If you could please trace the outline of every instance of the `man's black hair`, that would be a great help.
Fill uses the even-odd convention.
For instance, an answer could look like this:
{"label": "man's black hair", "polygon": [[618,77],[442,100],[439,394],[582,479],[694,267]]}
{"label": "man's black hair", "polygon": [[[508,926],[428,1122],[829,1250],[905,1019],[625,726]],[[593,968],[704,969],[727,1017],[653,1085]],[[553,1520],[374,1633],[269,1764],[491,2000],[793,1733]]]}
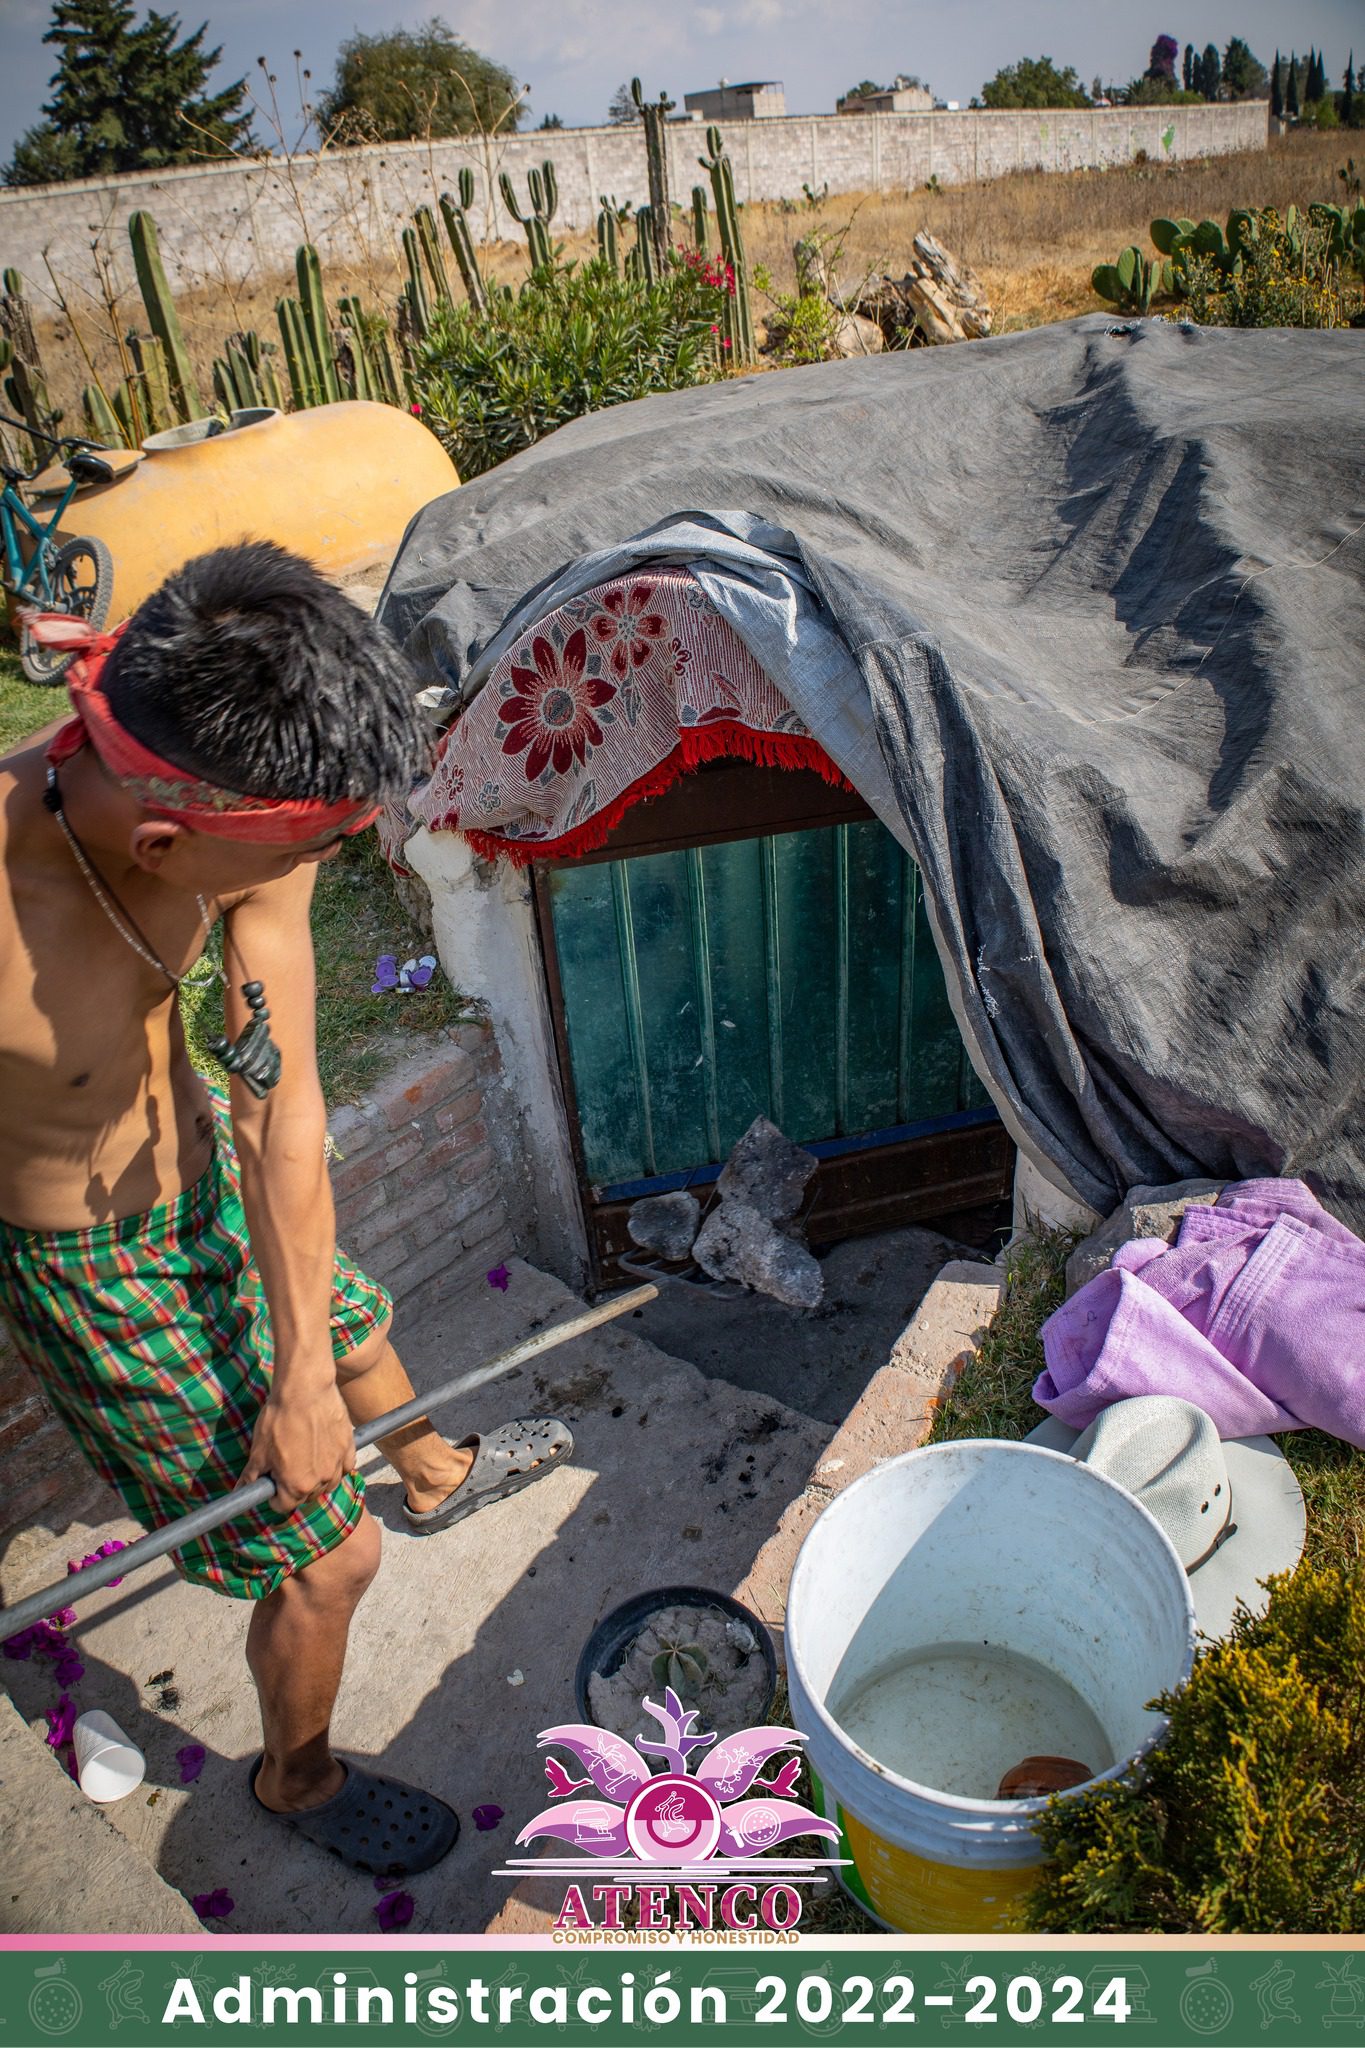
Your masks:
{"label": "man's black hair", "polygon": [[111,709],[128,732],[169,762],[233,792],[277,799],[378,800],[407,793],[429,758],[429,740],[413,700],[417,680],[394,640],[308,562],[269,542],[248,542],[215,550],[190,560],[139,607],[106,664],[103,683]]}

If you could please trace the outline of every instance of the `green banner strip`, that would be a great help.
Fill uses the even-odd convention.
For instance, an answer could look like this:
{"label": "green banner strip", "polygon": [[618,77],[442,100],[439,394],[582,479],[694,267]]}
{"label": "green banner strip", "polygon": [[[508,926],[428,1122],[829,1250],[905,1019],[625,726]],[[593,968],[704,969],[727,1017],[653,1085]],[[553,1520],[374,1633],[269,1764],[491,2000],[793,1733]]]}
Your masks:
{"label": "green banner strip", "polygon": [[832,2038],[863,2025],[913,2047],[948,2041],[1102,2043],[1130,2039],[1142,2048],[1184,2048],[1184,2044],[1316,2043],[1365,2035],[1365,1951],[1266,1941],[1235,1949],[1051,1950],[944,1951],[880,1947],[656,1947],[639,1943],[487,1951],[271,1949],[0,1951],[0,2048],[149,2048],[156,2043],[256,2043],[348,2039],[405,2044],[497,2042],[497,2048],[529,2048],[539,2042],[774,2044],[790,2038]]}

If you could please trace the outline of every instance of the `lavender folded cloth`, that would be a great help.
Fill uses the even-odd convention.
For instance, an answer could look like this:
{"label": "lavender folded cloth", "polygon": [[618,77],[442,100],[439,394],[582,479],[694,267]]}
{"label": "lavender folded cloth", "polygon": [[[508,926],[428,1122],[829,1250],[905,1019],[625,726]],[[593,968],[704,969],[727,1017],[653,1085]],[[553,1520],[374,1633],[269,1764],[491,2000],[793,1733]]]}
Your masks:
{"label": "lavender folded cloth", "polygon": [[1229,1185],[1214,1206],[1187,1210],[1175,1248],[1159,1240],[1137,1240],[1119,1249],[1111,1268],[1083,1287],[1042,1326],[1046,1368],[1033,1387],[1036,1402],[1070,1426],[1082,1430],[1115,1400],[1146,1394],[1174,1395],[1195,1403],[1212,1416],[1224,1440],[1314,1425],[1365,1449],[1365,1244],[1323,1209],[1301,1181],[1261,1180]]}

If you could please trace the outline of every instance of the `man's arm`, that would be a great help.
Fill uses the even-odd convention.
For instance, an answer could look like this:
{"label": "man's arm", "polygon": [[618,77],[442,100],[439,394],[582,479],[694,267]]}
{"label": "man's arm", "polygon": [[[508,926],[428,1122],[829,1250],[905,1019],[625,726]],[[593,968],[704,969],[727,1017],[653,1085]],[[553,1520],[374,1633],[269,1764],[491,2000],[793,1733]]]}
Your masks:
{"label": "man's arm", "polygon": [[314,959],[309,914],[316,870],[310,863],[238,900],[225,914],[226,1029],[233,1038],[251,1018],[240,992],[243,981],[263,983],[272,1036],[282,1055],[281,1078],[259,1101],[235,1076],[230,1083],[234,1136],[241,1169],[243,1202],[253,1254],[269,1307],[275,1360],[272,1393],[259,1419],[243,1483],[269,1471],[277,1482],[275,1506],[287,1510],[309,1494],[329,1491],[355,1462],[353,1429],[336,1384],[329,1326],[335,1248],[333,1200],[325,1160],[326,1112],[317,1069]]}

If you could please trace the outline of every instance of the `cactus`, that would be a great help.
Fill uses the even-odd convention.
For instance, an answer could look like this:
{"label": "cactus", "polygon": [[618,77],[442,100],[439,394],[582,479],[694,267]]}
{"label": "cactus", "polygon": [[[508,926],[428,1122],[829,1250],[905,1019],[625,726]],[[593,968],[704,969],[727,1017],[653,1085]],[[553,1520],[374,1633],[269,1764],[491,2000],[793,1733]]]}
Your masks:
{"label": "cactus", "polygon": [[[51,406],[45,382],[37,369],[17,350],[13,355],[10,374],[6,388],[16,409],[34,434],[40,437],[48,436],[60,422],[61,412]],[[34,443],[35,455],[41,444],[41,439]]]}
{"label": "cactus", "polygon": [[424,205],[417,208],[413,218],[420,249],[437,299],[448,304],[454,304],[449,279],[439,241],[435,218],[429,207]]}
{"label": "cactus", "polygon": [[648,286],[653,287],[658,281],[657,241],[654,231],[654,219],[652,206],[641,206],[636,213],[638,269],[638,274]]}
{"label": "cactus", "polygon": [[488,307],[488,296],[478,265],[472,237],[467,218],[467,210],[473,199],[473,172],[466,167],[459,172],[459,203],[447,192],[440,196],[439,205],[470,305],[476,312],[485,313]]}
{"label": "cactus", "polygon": [[1194,233],[1195,223],[1183,217],[1175,220],[1164,218],[1153,220],[1149,226],[1153,244],[1163,256],[1170,257],[1174,255],[1177,245]]}
{"label": "cactus", "polygon": [[217,395],[228,411],[255,408],[267,403],[256,368],[248,351],[246,335],[236,335],[228,339],[224,357],[216,360],[214,366],[214,387]]}
{"label": "cactus", "polygon": [[1153,299],[1159,292],[1171,292],[1174,287],[1174,268],[1171,260],[1152,262],[1134,245],[1123,250],[1114,264],[1097,266],[1092,275],[1092,287],[1098,295],[1117,305],[1124,311],[1147,314]]}
{"label": "cactus", "polygon": [[620,276],[620,259],[618,226],[615,215],[606,208],[598,213],[596,227],[599,256],[612,270],[616,275]]}
{"label": "cactus", "polygon": [[692,227],[694,243],[699,254],[705,259],[709,250],[709,219],[708,198],[706,188],[699,184],[692,187]]}
{"label": "cactus", "polygon": [[131,377],[125,379],[114,389],[111,402],[113,411],[118,423],[120,440],[129,448],[138,447],[151,429],[147,423],[145,391],[140,389],[140,379]]}
{"label": "cactus", "polygon": [[82,394],[82,405],[85,419],[91,438],[105,446],[127,445],[122,424],[100,386],[93,384],[85,387]]}
{"label": "cactus", "polygon": [[558,197],[557,180],[553,162],[547,159],[538,171],[533,168],[529,174],[530,211],[524,214],[520,209],[510,177],[506,172],[499,172],[499,188],[508,211],[526,233],[533,273],[552,264],[555,254],[547,231],[557,209]]}
{"label": "cactus", "polygon": [[1308,208],[1310,219],[1326,230],[1327,250],[1331,260],[1344,268],[1353,267],[1365,279],[1365,204],[1339,206],[1324,202],[1315,202]]}
{"label": "cactus", "polygon": [[408,318],[417,339],[424,338],[431,322],[432,308],[417,232],[409,227],[402,231],[402,245],[407,266],[407,282],[403,289],[408,308]]}
{"label": "cactus", "polygon": [[201,398],[160,255],[156,224],[149,214],[139,209],[129,217],[129,235],[138,283],[150,327],[163,348],[171,395],[180,417],[186,421],[201,415]]}
{"label": "cactus", "polygon": [[163,347],[156,337],[143,336],[134,331],[125,336],[126,345],[145,396],[148,431],[158,431],[176,424],[177,415],[171,399]]}
{"label": "cactus", "polygon": [[352,296],[339,301],[343,325],[352,333],[354,350],[364,358],[368,395],[380,402],[398,405],[403,401],[389,343],[387,322],[380,313],[367,313],[358,297]]}
{"label": "cactus", "polygon": [[[3,272],[4,295],[0,300],[0,333],[8,343],[6,397],[34,435],[51,434],[62,416],[51,405],[33,327],[31,311],[24,295],[22,274],[11,267]],[[43,444],[35,439],[30,445],[35,461]]]}
{"label": "cactus", "polygon": [[324,401],[333,402],[340,399],[341,393],[334,360],[330,327],[322,285],[320,266],[316,251],[311,245],[302,245],[296,253],[296,269],[305,337],[312,353],[315,376]]}
{"label": "cactus", "polygon": [[324,402],[325,393],[321,385],[300,306],[295,300],[285,297],[276,302],[276,310],[294,408],[305,409]]}
{"label": "cactus", "polygon": [[733,290],[727,294],[723,317],[724,335],[732,362],[751,363],[756,353],[749,287],[747,259],[739,223],[732,169],[719,127],[707,127],[708,156],[698,160],[710,175],[722,252],[733,276]]}
{"label": "cactus", "polygon": [[709,1673],[709,1660],[705,1651],[695,1642],[675,1642],[665,1638],[664,1647],[651,1660],[651,1675],[655,1686],[670,1688],[681,1697],[699,1688]]}
{"label": "cactus", "polygon": [[671,213],[666,140],[666,118],[676,104],[663,92],[657,102],[645,101],[638,77],[631,80],[631,96],[642,117],[646,152],[649,194],[649,229],[655,274],[662,277],[669,262]]}
{"label": "cactus", "polygon": [[254,330],[246,330],[236,337],[254,373],[260,393],[260,403],[278,410],[284,410],[284,400],[272,358],[273,344],[264,343]]}

